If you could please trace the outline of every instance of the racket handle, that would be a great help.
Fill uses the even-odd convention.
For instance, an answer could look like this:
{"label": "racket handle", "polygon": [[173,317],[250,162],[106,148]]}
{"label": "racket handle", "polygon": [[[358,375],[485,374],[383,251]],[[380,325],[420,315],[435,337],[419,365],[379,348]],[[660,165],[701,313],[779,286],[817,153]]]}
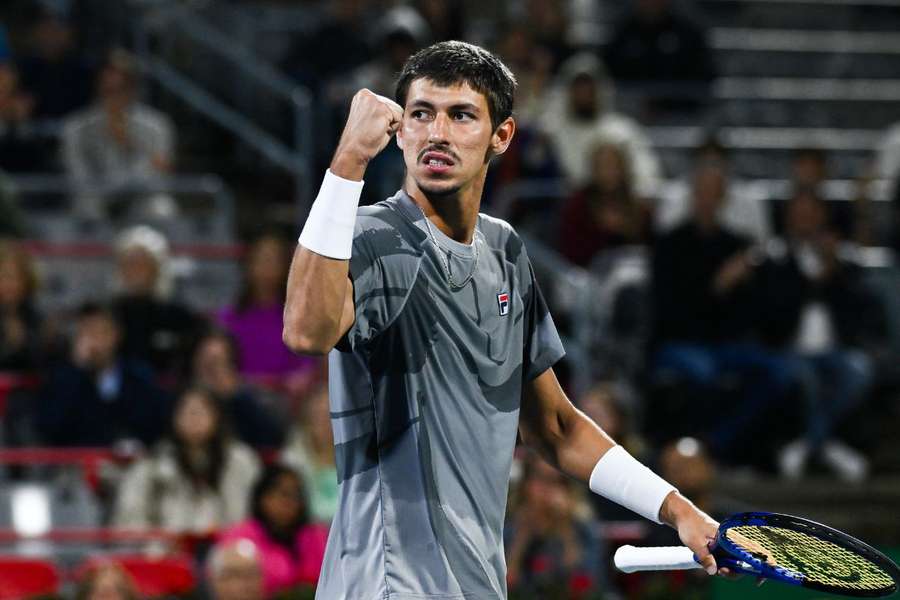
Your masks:
{"label": "racket handle", "polygon": [[617,549],[614,556],[614,564],[621,572],[630,573],[640,571],[679,570],[702,568],[700,564],[695,560],[693,550],[682,546],[660,547],[645,547],[639,548],[628,544]]}

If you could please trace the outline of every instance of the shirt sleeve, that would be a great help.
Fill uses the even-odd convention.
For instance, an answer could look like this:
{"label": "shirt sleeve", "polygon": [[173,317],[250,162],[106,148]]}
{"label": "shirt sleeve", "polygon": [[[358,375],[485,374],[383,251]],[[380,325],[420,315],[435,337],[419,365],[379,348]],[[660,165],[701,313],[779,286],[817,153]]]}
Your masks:
{"label": "shirt sleeve", "polygon": [[387,222],[377,217],[359,214],[355,228],[349,268],[349,276],[353,285],[355,319],[348,331],[335,347],[342,351],[356,351],[366,347],[393,322],[405,303],[417,271],[420,257],[403,239],[399,231]]}
{"label": "shirt sleeve", "polygon": [[525,309],[524,314],[524,327],[523,376],[525,382],[533,380],[565,356],[565,351],[560,337],[534,274],[534,270],[523,245],[518,261]]}

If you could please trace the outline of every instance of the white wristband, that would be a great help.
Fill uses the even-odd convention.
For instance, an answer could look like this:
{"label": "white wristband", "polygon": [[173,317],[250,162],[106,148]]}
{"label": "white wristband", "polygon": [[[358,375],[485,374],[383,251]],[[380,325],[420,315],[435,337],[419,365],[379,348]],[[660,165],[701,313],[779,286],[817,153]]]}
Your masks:
{"label": "white wristband", "polygon": [[364,181],[353,181],[342,178],[334,174],[328,168],[318,194],[313,204],[298,241],[301,245],[317,254],[331,258],[346,260],[351,257],[352,243],[357,210]]}
{"label": "white wristband", "polygon": [[673,486],[657,475],[630,455],[622,446],[616,445],[608,450],[598,461],[590,475],[589,486],[592,491],[631,510],[652,521],[660,523],[659,513],[664,500],[669,493],[675,490]]}

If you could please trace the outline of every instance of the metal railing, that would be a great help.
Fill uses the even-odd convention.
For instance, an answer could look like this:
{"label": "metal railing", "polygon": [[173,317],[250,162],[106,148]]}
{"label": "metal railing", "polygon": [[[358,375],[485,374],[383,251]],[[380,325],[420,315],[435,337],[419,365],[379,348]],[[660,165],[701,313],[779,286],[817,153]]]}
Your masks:
{"label": "metal railing", "polygon": [[[209,198],[212,204],[211,220],[215,225],[212,229],[215,237],[222,241],[232,241],[235,230],[235,200],[229,188],[219,176],[212,174],[187,174],[156,177],[152,179],[127,184],[84,186],[75,184],[67,176],[56,174],[23,174],[8,177],[14,190],[21,198],[21,204],[28,208],[30,204],[28,196],[45,195],[55,195],[63,199],[63,216],[70,219],[72,205],[81,194],[91,194],[101,197],[125,195],[140,195],[160,193],[177,196],[197,196]],[[32,221],[40,217],[40,211],[29,210],[28,214]],[[183,207],[187,200],[182,197],[177,200]]]}
{"label": "metal railing", "polygon": [[[167,4],[145,13],[135,30],[135,47],[141,63],[154,80],[220,126],[232,133],[274,165],[293,174],[299,217],[303,218],[308,210],[313,121],[311,96],[308,90],[292,81],[268,64],[259,60],[244,46],[209,24],[188,6]],[[257,99],[262,94],[283,102],[289,107],[293,123],[292,146],[285,145],[277,136],[266,131],[244,114],[233,108],[154,53],[153,39],[176,35],[197,47],[222,59],[254,83],[253,95]]]}
{"label": "metal railing", "polygon": [[[856,129],[814,128],[758,127],[723,127],[716,132],[721,142],[727,147],[737,149],[782,150],[791,150],[801,147],[816,146],[828,151],[873,151],[884,135],[883,130]],[[709,133],[707,129],[697,126],[657,126],[645,128],[655,148],[693,149],[697,147]]]}

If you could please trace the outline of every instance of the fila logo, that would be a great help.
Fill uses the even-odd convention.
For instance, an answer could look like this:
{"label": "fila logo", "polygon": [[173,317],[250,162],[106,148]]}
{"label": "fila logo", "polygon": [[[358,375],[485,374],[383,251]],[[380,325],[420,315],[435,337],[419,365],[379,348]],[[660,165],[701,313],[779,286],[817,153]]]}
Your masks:
{"label": "fila logo", "polygon": [[509,294],[505,292],[497,295],[497,298],[499,310],[499,316],[506,316],[509,312]]}

